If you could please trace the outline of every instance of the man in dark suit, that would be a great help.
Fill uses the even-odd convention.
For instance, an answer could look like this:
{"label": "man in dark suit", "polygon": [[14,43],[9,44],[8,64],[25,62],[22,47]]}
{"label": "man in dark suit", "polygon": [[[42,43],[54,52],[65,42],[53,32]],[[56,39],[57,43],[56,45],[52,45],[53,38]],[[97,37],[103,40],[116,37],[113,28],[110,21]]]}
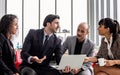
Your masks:
{"label": "man in dark suit", "polygon": [[[86,54],[86,56],[93,56],[94,43],[90,40],[87,38],[87,36],[89,32],[89,27],[87,23],[83,22],[79,24],[77,31],[77,35],[75,36],[71,36],[67,37],[67,38],[63,44],[62,47],[62,51],[61,49],[62,53],[65,53],[66,50],[68,50],[68,54],[73,54],[71,55],[80,54]],[[65,73],[70,72],[70,70],[73,74],[78,75],[91,75],[93,73],[92,70],[91,64],[89,61],[88,63],[84,63],[80,69],[72,69],[72,72],[69,67],[67,67],[62,71]]]}
{"label": "man in dark suit", "polygon": [[51,14],[47,16],[46,17],[43,24],[44,28],[42,29],[34,30],[30,30],[28,34],[25,39],[23,46],[22,52],[21,53],[21,57],[23,60],[22,64],[21,65],[20,72],[21,70],[21,75],[59,75],[59,71],[50,66],[49,65],[50,62],[52,58],[54,52],[54,56],[55,54],[57,64],[59,63],[61,56],[60,49],[61,51],[61,40],[57,38],[55,34],[54,34],[57,30],[59,27],[59,19],[60,19],[58,15],[55,15]]}

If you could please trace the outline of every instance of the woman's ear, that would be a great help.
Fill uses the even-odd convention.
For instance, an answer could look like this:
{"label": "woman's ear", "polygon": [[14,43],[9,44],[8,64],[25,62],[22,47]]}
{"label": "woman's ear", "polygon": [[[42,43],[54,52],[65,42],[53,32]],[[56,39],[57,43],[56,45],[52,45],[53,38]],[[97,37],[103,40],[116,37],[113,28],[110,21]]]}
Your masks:
{"label": "woman's ear", "polygon": [[50,24],[48,21],[46,26],[49,26]]}
{"label": "woman's ear", "polygon": [[110,27],[106,28],[108,32],[110,32],[110,28],[108,28]]}

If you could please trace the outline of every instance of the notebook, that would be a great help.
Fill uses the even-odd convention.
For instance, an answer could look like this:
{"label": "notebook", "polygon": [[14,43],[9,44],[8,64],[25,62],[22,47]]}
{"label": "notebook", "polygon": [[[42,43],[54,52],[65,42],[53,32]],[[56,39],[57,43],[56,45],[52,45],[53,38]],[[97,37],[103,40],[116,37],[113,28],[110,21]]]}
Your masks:
{"label": "notebook", "polygon": [[86,55],[63,55],[58,66],[59,71],[60,70],[63,69],[67,66],[70,66],[72,70],[73,69],[80,69],[84,61],[84,57],[85,59]]}

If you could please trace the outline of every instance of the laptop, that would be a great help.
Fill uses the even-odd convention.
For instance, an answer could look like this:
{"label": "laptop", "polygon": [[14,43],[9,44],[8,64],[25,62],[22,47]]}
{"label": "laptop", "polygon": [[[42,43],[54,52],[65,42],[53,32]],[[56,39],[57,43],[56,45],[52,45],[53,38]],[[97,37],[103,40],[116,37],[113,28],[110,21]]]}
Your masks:
{"label": "laptop", "polygon": [[63,55],[58,66],[58,68],[59,70],[64,69],[65,69],[66,66],[70,66],[72,70],[73,69],[80,69],[81,68],[84,61],[84,58],[87,56],[83,54],[84,55]]}

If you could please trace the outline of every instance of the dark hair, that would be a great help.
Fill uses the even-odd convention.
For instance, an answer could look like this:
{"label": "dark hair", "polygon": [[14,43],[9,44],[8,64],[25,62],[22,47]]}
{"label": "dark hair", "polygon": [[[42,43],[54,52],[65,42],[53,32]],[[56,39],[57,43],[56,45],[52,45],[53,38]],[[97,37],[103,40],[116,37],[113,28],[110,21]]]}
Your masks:
{"label": "dark hair", "polygon": [[58,19],[59,19],[61,18],[57,15],[50,14],[47,16],[46,17],[44,20],[43,25],[45,28],[47,24],[47,22],[51,23],[53,20],[57,18]]}
{"label": "dark hair", "polygon": [[110,33],[116,34],[120,32],[120,29],[119,24],[117,20],[114,20],[110,18],[104,18],[99,21],[99,25],[101,25],[101,24],[105,26],[105,28],[110,28]]}
{"label": "dark hair", "polygon": [[113,42],[115,40],[116,36],[116,35],[120,33],[120,29],[119,22],[116,20],[114,20],[110,18],[104,18],[99,21],[99,25],[101,25],[101,24],[105,26],[105,28],[110,28],[110,33],[114,34],[113,35]]}
{"label": "dark hair", "polygon": [[7,14],[3,16],[0,21],[0,33],[3,33],[5,36],[7,32],[8,32],[11,25],[14,19],[18,17],[17,16],[12,14]]}

